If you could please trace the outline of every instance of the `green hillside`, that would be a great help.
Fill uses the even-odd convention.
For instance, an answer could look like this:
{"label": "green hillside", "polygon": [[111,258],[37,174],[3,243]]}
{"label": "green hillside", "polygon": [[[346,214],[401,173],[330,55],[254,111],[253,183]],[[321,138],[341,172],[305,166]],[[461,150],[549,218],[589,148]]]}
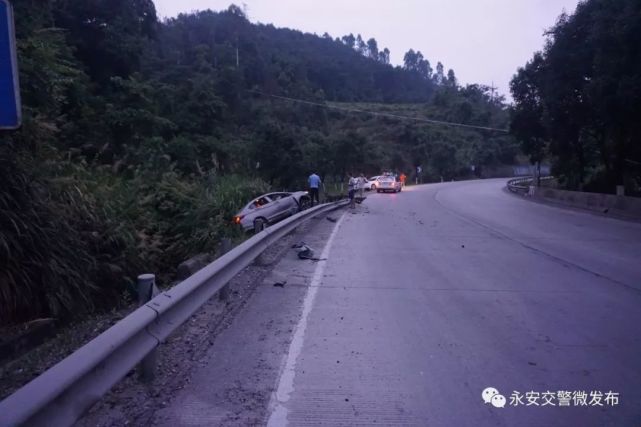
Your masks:
{"label": "green hillside", "polygon": [[[174,265],[198,252],[214,251],[222,235],[236,235],[229,218],[249,197],[273,188],[298,189],[312,169],[329,179],[343,178],[345,171],[376,173],[385,168],[411,173],[418,164],[424,166],[426,181],[468,177],[474,164],[478,173],[512,161],[517,151],[514,142],[503,132],[431,124],[426,122],[339,110],[333,106],[505,129],[509,119],[505,105],[484,86],[458,86],[454,72],[437,63],[434,68],[420,52],[407,51],[403,67],[389,65],[389,51],[379,48],[375,40],[349,35],[335,39],[250,23],[237,6],[219,13],[207,11],[158,22],[151,0],[51,0],[39,2],[15,0],[15,9],[24,121],[20,131],[2,134],[0,145],[0,272],[0,319],[6,323],[42,316],[68,317],[115,306],[126,299],[137,273],[155,271],[165,285],[171,279]],[[277,95],[320,104],[314,105],[264,95]]]}

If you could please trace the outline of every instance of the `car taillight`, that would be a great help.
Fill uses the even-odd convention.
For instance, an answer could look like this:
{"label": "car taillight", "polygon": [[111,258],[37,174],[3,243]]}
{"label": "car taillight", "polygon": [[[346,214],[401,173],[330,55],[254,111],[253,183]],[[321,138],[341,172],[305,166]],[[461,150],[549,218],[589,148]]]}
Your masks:
{"label": "car taillight", "polygon": [[235,216],[233,219],[234,224],[240,224],[242,219],[242,216]]}

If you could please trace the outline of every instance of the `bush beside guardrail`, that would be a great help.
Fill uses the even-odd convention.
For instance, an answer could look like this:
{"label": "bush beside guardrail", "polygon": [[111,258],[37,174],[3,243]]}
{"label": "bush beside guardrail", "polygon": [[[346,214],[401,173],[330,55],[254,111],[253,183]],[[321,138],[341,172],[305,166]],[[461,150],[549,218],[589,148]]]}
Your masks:
{"label": "bush beside guardrail", "polygon": [[224,289],[229,281],[273,243],[286,235],[308,219],[347,205],[347,200],[314,207],[299,213],[258,233],[204,268],[169,290],[161,293],[63,360],[5,399],[0,402],[0,427],[33,426],[66,426],[72,424],[142,360],[211,298]]}

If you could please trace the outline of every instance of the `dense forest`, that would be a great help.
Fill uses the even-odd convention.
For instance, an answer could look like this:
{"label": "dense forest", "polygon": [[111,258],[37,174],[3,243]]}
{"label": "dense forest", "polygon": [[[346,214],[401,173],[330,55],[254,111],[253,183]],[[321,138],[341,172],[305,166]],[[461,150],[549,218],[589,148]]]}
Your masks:
{"label": "dense forest", "polygon": [[386,168],[409,173],[422,164],[424,181],[466,177],[485,173],[513,162],[519,147],[506,132],[438,125],[362,112],[384,113],[506,129],[510,119],[504,100],[482,85],[459,86],[455,73],[437,62],[434,67],[420,51],[408,50],[402,66],[389,65],[389,49],[379,48],[375,39],[351,34],[335,38],[251,23],[238,6],[219,12],[205,11],[158,21],[152,0],[14,0],[23,111],[22,129],[1,134],[0,155],[0,318],[4,324],[46,315],[65,318],[126,302],[137,274],[151,271],[160,275],[161,283],[168,283],[175,265],[198,252],[214,252],[221,236],[235,234],[229,219],[250,197],[273,188],[300,189],[311,170],[319,173],[328,181],[342,179],[347,171],[375,174]]}
{"label": "dense forest", "polygon": [[588,0],[580,3],[573,15],[563,14],[548,32],[548,40],[543,51],[535,53],[532,59],[518,71],[510,85],[515,103],[511,124],[512,133],[522,142],[523,149],[534,163],[546,158],[552,160],[556,174],[567,188],[580,190],[613,193],[616,185],[624,185],[627,195],[641,195],[641,3],[637,0]]}

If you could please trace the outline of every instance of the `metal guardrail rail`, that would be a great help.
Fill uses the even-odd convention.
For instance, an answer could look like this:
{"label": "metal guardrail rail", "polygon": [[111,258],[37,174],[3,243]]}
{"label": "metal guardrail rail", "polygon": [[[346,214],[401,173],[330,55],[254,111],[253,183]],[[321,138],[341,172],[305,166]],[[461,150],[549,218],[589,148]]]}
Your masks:
{"label": "metal guardrail rail", "polygon": [[290,232],[306,220],[346,205],[348,201],[340,201],[308,209],[274,225],[255,235],[182,282],[155,297],[63,360],[0,402],[0,427],[33,426],[65,426],[73,424],[89,408],[105,394],[149,353],[195,313],[198,308],[215,295],[237,274],[248,265],[270,245]]}
{"label": "metal guardrail rail", "polygon": [[529,189],[529,185],[523,185],[532,181],[533,177],[521,177],[519,178],[512,179],[507,182],[507,187],[509,191],[516,193],[527,193]]}
{"label": "metal guardrail rail", "polygon": [[[530,182],[534,181],[534,177],[530,176],[525,177],[521,177],[512,179],[507,182],[507,187],[509,191],[520,194],[527,194],[529,191]],[[550,180],[555,178],[552,176],[547,176],[545,177],[541,177],[541,181],[545,181]]]}

